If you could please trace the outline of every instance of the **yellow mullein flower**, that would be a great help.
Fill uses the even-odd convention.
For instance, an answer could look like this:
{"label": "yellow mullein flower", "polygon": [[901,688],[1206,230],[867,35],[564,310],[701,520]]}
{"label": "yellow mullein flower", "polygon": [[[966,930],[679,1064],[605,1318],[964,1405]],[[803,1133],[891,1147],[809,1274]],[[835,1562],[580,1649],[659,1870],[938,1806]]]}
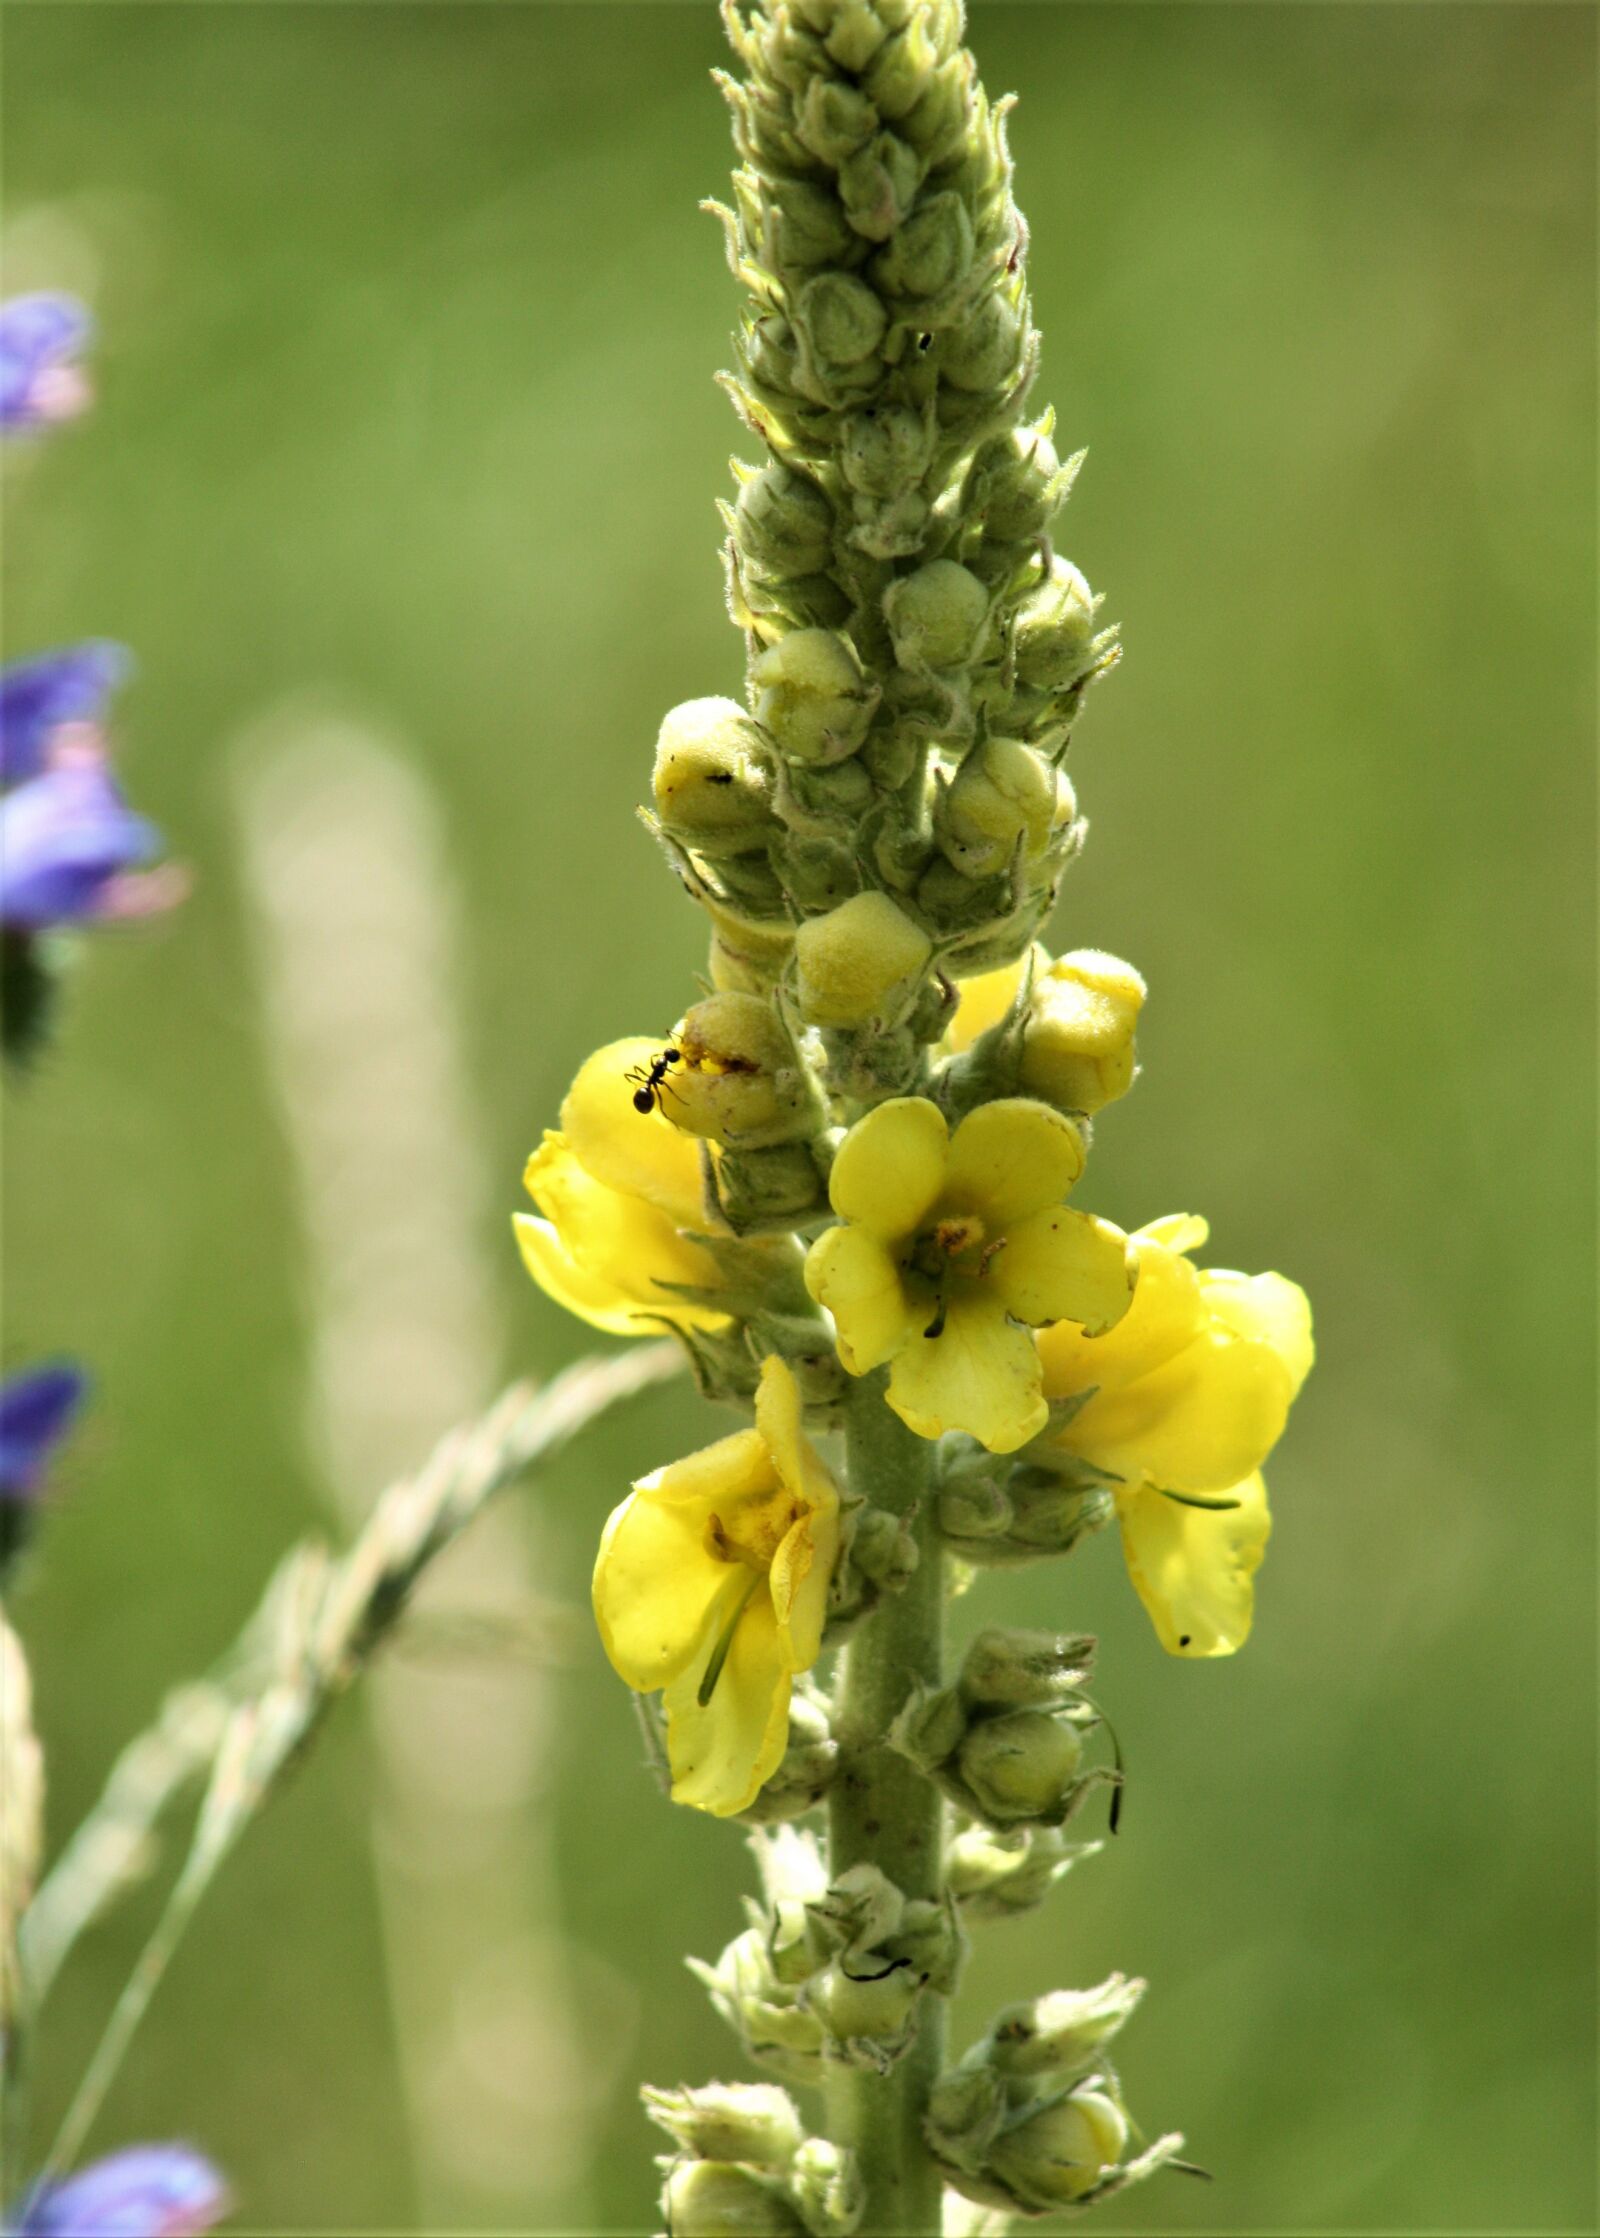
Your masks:
{"label": "yellow mullein flower", "polygon": [[1270,1518],[1260,1466],[1276,1442],[1313,1358],[1310,1310],[1303,1290],[1281,1276],[1195,1268],[1185,1255],[1206,1241],[1206,1222],[1179,1214],[1154,1222],[1131,1238],[1140,1270],[1133,1307],[1115,1329],[1090,1339],[1063,1325],[1044,1332],[1038,1340],[1046,1392],[1053,1401],[1092,1394],[1049,1443],[1118,1479],[1116,1498],[1128,1571],[1166,1650],[1201,1658],[1233,1653],[1250,1633],[1254,1577],[1268,1542]]}
{"label": "yellow mullein flower", "polygon": [[887,1401],[914,1432],[929,1439],[963,1429],[996,1453],[1015,1450],[1044,1427],[1048,1412],[1031,1328],[1066,1319],[1093,1330],[1108,1330],[1128,1309],[1135,1273],[1123,1232],[1062,1203],[1085,1164],[1083,1137],[1074,1122],[1043,1104],[1020,1098],[997,1100],[970,1113],[951,1134],[941,1110],[924,1098],[899,1098],[876,1107],[847,1133],[831,1169],[829,1196],[842,1224],[826,1230],[807,1254],[806,1281],[812,1296],[833,1314],[840,1362],[854,1376],[891,1362]]}
{"label": "yellow mullein flower", "polygon": [[839,1500],[833,1480],[803,1434],[801,1398],[793,1374],[781,1360],[769,1356],[762,1366],[754,1425],[639,1481],[606,1524],[593,1577],[594,1606],[605,1650],[623,1681],[639,1692],[663,1691],[673,1799],[724,1817],[747,1807],[784,1757],[792,1676],[814,1663],[820,1651],[830,1581],[839,1550]]}
{"label": "yellow mullein flower", "polygon": [[646,1320],[666,1321],[682,1329],[717,1330],[728,1326],[728,1316],[675,1295],[671,1285],[713,1291],[722,1281],[714,1256],[684,1232],[708,1230],[698,1146],[655,1109],[638,1111],[629,1075],[658,1056],[656,1045],[633,1037],[607,1045],[585,1060],[561,1109],[561,1131],[549,1131],[525,1168],[524,1183],[544,1217],[513,1216],[518,1245],[530,1274],[554,1300],[597,1328],[637,1336]]}

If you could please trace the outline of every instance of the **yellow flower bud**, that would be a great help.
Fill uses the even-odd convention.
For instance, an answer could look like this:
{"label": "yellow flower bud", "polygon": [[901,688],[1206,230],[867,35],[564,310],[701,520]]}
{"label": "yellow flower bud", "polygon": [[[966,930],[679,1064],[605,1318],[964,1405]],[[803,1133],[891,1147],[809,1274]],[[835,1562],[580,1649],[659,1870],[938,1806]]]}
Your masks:
{"label": "yellow flower bud", "polygon": [[977,577],[954,560],[933,560],[893,583],[883,601],[897,660],[907,668],[946,669],[966,664],[974,657],[988,620],[989,594]]}
{"label": "yellow flower bud", "polygon": [[690,1008],[671,1038],[681,1058],[662,1108],[674,1124],[689,1134],[750,1148],[784,1140],[803,1130],[814,1105],[809,1084],[793,1041],[768,1001],[754,992],[721,991]]}
{"label": "yellow flower bud", "polygon": [[990,2169],[1021,2203],[1036,2212],[1080,2199],[1098,2184],[1105,2170],[1117,2164],[1128,2140],[1127,2119],[1112,2099],[1099,2091],[1081,2090],[1051,2105],[1001,2135],[990,2150]]}
{"label": "yellow flower bud", "polygon": [[1036,978],[1022,1041],[1020,1080],[1027,1091],[1065,1110],[1089,1115],[1127,1092],[1135,1073],[1135,1029],[1146,994],[1145,982],[1133,966],[1104,952],[1080,949],[1060,958]]}
{"label": "yellow flower bud", "polygon": [[1007,868],[1021,839],[1025,861],[1031,864],[1041,860],[1055,831],[1074,817],[1076,806],[1070,783],[1033,749],[1016,739],[992,738],[964,761],[936,813],[936,834],[947,861],[965,877],[989,876]]}
{"label": "yellow flower bud", "polygon": [[803,629],[783,637],[758,658],[751,671],[758,716],[787,756],[806,762],[829,763],[843,760],[858,750],[866,735],[876,698],[848,641],[827,629]]}
{"label": "yellow flower bud", "polygon": [[933,952],[928,936],[884,892],[873,890],[857,895],[825,915],[803,923],[795,939],[800,1010],[809,1022],[824,1027],[851,1027],[894,1016],[907,1003]]}
{"label": "yellow flower bud", "polygon": [[1058,557],[1053,561],[1050,579],[1031,595],[1018,616],[1013,646],[1017,678],[1026,686],[1042,689],[1062,689],[1080,677],[1091,665],[1095,602],[1086,579],[1071,563]]}
{"label": "yellow flower bud", "polygon": [[774,828],[760,730],[742,708],[728,698],[706,697],[680,704],[665,717],[658,736],[653,784],[656,810],[664,830],[709,857],[761,848]]}

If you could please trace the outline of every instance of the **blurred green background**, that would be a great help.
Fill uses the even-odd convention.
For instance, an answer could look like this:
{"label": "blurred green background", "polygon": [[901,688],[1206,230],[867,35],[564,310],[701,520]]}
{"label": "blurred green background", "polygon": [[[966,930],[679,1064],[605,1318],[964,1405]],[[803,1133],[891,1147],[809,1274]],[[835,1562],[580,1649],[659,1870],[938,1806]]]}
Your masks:
{"label": "blurred green background", "polygon": [[[1154,1985],[1123,2046],[1128,2091],[1151,2129],[1181,2124],[1216,2186],[1167,2177],[1098,2213],[1104,2231],[1573,2231],[1593,2228],[1592,794],[1596,19],[1583,7],[980,5],[971,32],[989,87],[1023,94],[1012,137],[1062,445],[1092,450],[1060,536],[1123,625],[1128,659],[1081,725],[1072,767],[1093,828],[1056,929],[1133,956],[1152,982],[1139,1089],[1100,1126],[1089,1203],[1128,1225],[1179,1206],[1208,1212],[1218,1262],[1292,1272],[1315,1299],[1321,1359],[1271,1477],[1278,1526],[1248,1652],[1202,1668],[1161,1657],[1110,1543],[972,1593],[961,1617],[1089,1625],[1133,1773],[1123,1834],[1038,1916],[984,1933],[962,1995],[962,2041],[997,2000],[1126,1968]],[[298,1193],[272,1093],[232,774],[239,734],[307,691],[395,738],[435,796],[463,922],[453,1010],[471,1122],[493,1173],[474,1244],[490,1272],[498,1346],[480,1386],[586,1348],[520,1274],[504,1229],[524,1155],[586,1050],[621,1031],[663,1035],[688,999],[704,936],[633,817],[659,715],[681,697],[738,689],[740,645],[722,617],[715,514],[736,430],[712,383],[736,302],[714,227],[694,207],[727,173],[716,13],[706,6],[7,6],[7,287],[83,284],[103,324],[93,416],[21,460],[7,487],[7,649],[109,634],[138,651],[120,722],[132,789],[198,874],[193,900],[159,935],[101,940],[76,977],[65,1045],[8,1105],[6,1360],[62,1346],[93,1363],[99,1395],[18,1615],[36,1661],[59,1841],[166,1683],[228,1640],[280,1548],[327,1512],[304,1432],[310,1316]],[[248,2229],[411,2228],[419,2221],[367,1833],[372,1772],[363,1715],[351,1704],[239,1857],[184,1951],[96,2137],[194,2136],[232,2173]],[[655,2228],[637,2085],[742,2071],[680,1956],[716,1954],[751,1875],[736,1835],[657,1800],[623,1693],[582,1625],[544,1689],[553,1780],[533,1809],[575,1975],[576,2058],[604,2077],[566,2193],[465,2179],[452,2219],[506,2227]],[[628,1479],[715,1428],[676,1388],[610,1421],[537,1489],[540,1594],[581,1605],[598,1524]],[[41,2053],[41,2130],[60,2108],[149,1918],[145,1902],[98,1931],[64,1980]]]}

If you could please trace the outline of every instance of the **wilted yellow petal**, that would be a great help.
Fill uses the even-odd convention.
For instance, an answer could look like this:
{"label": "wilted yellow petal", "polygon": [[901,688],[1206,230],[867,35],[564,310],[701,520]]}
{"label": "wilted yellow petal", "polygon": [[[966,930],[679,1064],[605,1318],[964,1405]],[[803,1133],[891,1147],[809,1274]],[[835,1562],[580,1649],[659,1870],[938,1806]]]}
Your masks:
{"label": "wilted yellow petal", "polygon": [[1003,1233],[1028,1215],[1062,1201],[1083,1170],[1086,1155],[1082,1133],[1070,1119],[1046,1105],[1024,1098],[1009,1098],[978,1107],[961,1122],[951,1140],[944,1186],[940,1194],[940,1209],[978,1213],[993,1236]]}
{"label": "wilted yellow petal", "polygon": [[917,1334],[931,1315],[933,1303],[912,1298],[893,1258],[882,1242],[863,1225],[841,1224],[825,1230],[808,1251],[804,1276],[811,1296],[835,1317],[838,1355],[849,1374],[862,1375],[886,1361]]}
{"label": "wilted yellow petal", "polygon": [[829,1179],[830,1202],[841,1218],[856,1223],[884,1243],[893,1244],[914,1233],[932,1208],[943,1184],[949,1137],[945,1118],[933,1103],[923,1098],[895,1098],[875,1107],[850,1129],[838,1151]]}
{"label": "wilted yellow petal", "polygon": [[1263,1558],[1271,1527],[1264,1481],[1257,1472],[1230,1489],[1241,1504],[1232,1510],[1208,1511],[1182,1506],[1149,1487],[1117,1495],[1123,1543],[1129,1574],[1168,1653],[1190,1657],[1213,1657],[1233,1653],[1249,1635],[1253,1611],[1253,1578]]}
{"label": "wilted yellow petal", "polygon": [[1109,1327],[1127,1313],[1134,1294],[1135,1264],[1128,1238],[1110,1222],[1057,1205],[1013,1224],[990,1264],[987,1278],[1008,1312],[1033,1327],[1068,1319],[1092,1333]]}
{"label": "wilted yellow petal", "polygon": [[915,1337],[893,1360],[887,1394],[889,1405],[916,1434],[930,1439],[961,1429],[995,1452],[1015,1451],[1043,1427],[1049,1413],[1042,1395],[1038,1360],[1031,1335],[1006,1320],[993,1297],[964,1285],[952,1291],[939,1335]]}
{"label": "wilted yellow petal", "polygon": [[760,1588],[736,1624],[723,1668],[706,1704],[696,1699],[705,1666],[719,1640],[708,1640],[705,1653],[667,1685],[664,1694],[673,1800],[725,1817],[747,1807],[781,1761],[786,1743],[791,1680],[789,1664],[768,1593]]}

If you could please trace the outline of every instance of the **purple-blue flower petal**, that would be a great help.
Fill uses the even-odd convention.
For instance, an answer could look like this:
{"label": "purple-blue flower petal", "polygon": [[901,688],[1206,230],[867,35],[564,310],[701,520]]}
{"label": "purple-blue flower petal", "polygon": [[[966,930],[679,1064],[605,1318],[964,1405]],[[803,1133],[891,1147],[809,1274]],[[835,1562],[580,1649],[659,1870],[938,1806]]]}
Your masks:
{"label": "purple-blue flower petal", "polygon": [[70,363],[81,351],[93,331],[93,322],[85,306],[74,297],[59,293],[45,292],[16,298],[0,306],[0,431],[10,432],[36,425],[52,415],[40,407],[38,393],[41,376]]}
{"label": "purple-blue flower petal", "polygon": [[153,826],[130,810],[108,769],[96,760],[49,769],[0,798],[0,923],[15,930],[38,930],[49,925],[78,921],[101,914],[108,885],[116,875],[158,851],[161,839]]}
{"label": "purple-blue flower petal", "polygon": [[191,2238],[212,2228],[229,2209],[228,2190],[215,2168],[193,2149],[176,2143],[135,2147],[113,2154],[44,2189],[25,2202],[15,2238]]}
{"label": "purple-blue flower petal", "polygon": [[64,723],[100,720],[107,697],[127,677],[132,659],[124,647],[107,641],[90,641],[11,663],[0,669],[0,784],[13,785],[39,773],[50,732]]}
{"label": "purple-blue flower petal", "polygon": [[88,1391],[87,1377],[77,1366],[63,1360],[23,1370],[0,1381],[0,1499],[25,1499],[31,1496],[48,1465],[54,1450],[69,1431]]}

